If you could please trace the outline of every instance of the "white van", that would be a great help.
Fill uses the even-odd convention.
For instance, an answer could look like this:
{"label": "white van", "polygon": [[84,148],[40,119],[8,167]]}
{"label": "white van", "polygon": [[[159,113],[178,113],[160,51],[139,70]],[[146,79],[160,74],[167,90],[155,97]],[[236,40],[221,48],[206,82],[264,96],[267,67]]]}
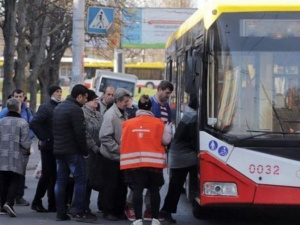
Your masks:
{"label": "white van", "polygon": [[100,70],[96,70],[95,81],[93,82],[94,84],[93,86],[96,93],[99,97],[101,96],[103,92],[105,87],[110,86],[111,86],[117,89],[118,88],[124,88],[130,92],[131,97],[134,97],[136,84],[138,80],[137,76],[130,74],[120,73],[116,73],[108,71]]}

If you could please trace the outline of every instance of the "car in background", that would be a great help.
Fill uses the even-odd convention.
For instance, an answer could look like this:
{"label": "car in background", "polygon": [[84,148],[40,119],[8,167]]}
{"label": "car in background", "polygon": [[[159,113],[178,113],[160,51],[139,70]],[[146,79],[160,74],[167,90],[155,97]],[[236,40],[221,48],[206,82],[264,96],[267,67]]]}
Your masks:
{"label": "car in background", "polygon": [[100,98],[103,92],[106,87],[111,86],[115,88],[115,89],[120,88],[124,88],[129,91],[131,97],[134,98],[135,96],[135,92],[136,84],[138,80],[137,76],[131,74],[119,73],[109,72],[111,71],[96,70],[96,75],[91,83],[85,82],[85,86],[91,85],[95,91]]}
{"label": "car in background", "polygon": [[59,85],[62,86],[70,86],[71,80],[71,78],[67,76],[60,76],[59,79]]}

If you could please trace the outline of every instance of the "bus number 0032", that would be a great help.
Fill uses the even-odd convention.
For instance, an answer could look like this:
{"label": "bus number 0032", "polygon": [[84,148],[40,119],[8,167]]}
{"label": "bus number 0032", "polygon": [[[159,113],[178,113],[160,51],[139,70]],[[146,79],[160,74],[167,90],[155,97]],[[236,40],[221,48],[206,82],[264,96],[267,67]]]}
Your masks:
{"label": "bus number 0032", "polygon": [[249,167],[249,172],[252,174],[260,174],[275,175],[279,175],[279,173],[280,167],[277,165],[264,165],[258,164],[260,165],[250,164]]}

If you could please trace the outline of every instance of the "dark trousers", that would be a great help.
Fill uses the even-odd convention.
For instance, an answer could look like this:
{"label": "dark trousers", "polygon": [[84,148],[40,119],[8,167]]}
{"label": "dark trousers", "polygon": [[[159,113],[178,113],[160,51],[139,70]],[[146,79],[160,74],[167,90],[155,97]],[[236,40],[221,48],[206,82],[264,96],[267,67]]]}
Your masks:
{"label": "dark trousers", "polygon": [[74,191],[74,179],[73,177],[69,177],[67,182],[66,189],[65,202],[68,208],[69,206],[71,209],[72,204],[72,202]]}
{"label": "dark trousers", "polygon": [[103,164],[105,169],[104,178],[106,182],[104,186],[103,191],[101,191],[101,203],[103,207],[104,216],[105,215],[112,214],[118,216],[123,215],[126,201],[127,190],[127,186],[125,185],[123,173],[120,169],[120,162],[111,160],[104,157],[103,158]]}
{"label": "dark trousers", "polygon": [[56,207],[55,198],[55,193],[54,191],[56,179],[56,160],[54,155],[52,151],[48,150],[42,150],[41,153],[42,170],[42,174],[39,180],[36,191],[34,199],[34,202],[38,203],[42,203],[42,199],[45,195],[47,190],[48,200],[48,204],[49,208],[53,208],[52,209]]}
{"label": "dark trousers", "polygon": [[91,212],[90,207],[89,209],[91,195],[92,191],[92,190],[87,184],[86,188],[85,199],[85,211],[87,212]]}
{"label": "dark trousers", "polygon": [[171,176],[167,194],[164,201],[164,204],[161,210],[164,211],[171,213],[176,213],[178,204],[183,186],[186,179],[187,173],[197,171],[197,166],[190,166],[192,167],[187,167],[175,169],[171,169]]}
{"label": "dark trousers", "polygon": [[1,197],[1,208],[3,207],[5,203],[7,203],[11,206],[15,205],[14,204],[14,201],[16,197],[17,192],[19,185],[21,182],[23,178],[23,176],[19,174],[15,173],[11,171],[0,171],[0,179],[1,187],[0,191]]}
{"label": "dark trousers", "polygon": [[[19,180],[18,183],[19,181],[18,187],[16,193],[16,199],[19,199],[23,197],[24,196],[25,182],[26,169],[25,168],[25,173],[23,177],[22,175],[20,180],[19,178]],[[27,156],[27,161],[25,167],[27,167],[28,161],[29,158]]]}
{"label": "dark trousers", "polygon": [[85,210],[85,199],[86,183],[85,162],[83,157],[79,153],[74,155],[56,155],[57,171],[57,179],[55,187],[55,194],[57,214],[58,213],[64,214],[67,213],[66,198],[66,189],[70,173],[74,176],[74,193],[72,201],[72,208],[74,211],[74,213],[83,213]]}
{"label": "dark trousers", "polygon": [[102,211],[103,209],[101,198],[102,195],[100,191],[98,194],[97,200],[97,204],[98,210]]}
{"label": "dark trousers", "polygon": [[131,176],[131,183],[133,190],[133,205],[136,217],[136,219],[142,219],[143,196],[143,191],[146,187],[149,192],[150,192],[150,196],[151,210],[152,218],[154,218],[158,219],[160,202],[160,196],[159,192],[160,188],[163,184],[163,175],[161,170],[161,172],[157,172],[143,169],[136,169],[131,171],[130,170]]}
{"label": "dark trousers", "polygon": [[23,177],[20,179],[19,178],[18,185],[16,193],[16,199],[19,199],[23,197],[24,196],[25,182],[25,176],[21,176]]}

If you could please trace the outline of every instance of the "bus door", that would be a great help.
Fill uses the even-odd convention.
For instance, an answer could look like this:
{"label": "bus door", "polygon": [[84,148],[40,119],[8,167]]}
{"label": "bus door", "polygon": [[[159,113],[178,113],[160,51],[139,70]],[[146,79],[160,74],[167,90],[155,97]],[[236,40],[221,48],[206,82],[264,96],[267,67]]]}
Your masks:
{"label": "bus door", "polygon": [[182,80],[184,65],[184,61],[182,58],[182,53],[180,52],[178,53],[177,54],[177,58],[175,66],[175,74],[177,74],[177,76],[172,76],[172,80],[171,81],[174,86],[174,90],[171,95],[170,98],[170,106],[172,114],[172,121],[176,128],[178,124],[181,117],[180,100],[180,98],[182,90],[181,88],[182,84]]}

